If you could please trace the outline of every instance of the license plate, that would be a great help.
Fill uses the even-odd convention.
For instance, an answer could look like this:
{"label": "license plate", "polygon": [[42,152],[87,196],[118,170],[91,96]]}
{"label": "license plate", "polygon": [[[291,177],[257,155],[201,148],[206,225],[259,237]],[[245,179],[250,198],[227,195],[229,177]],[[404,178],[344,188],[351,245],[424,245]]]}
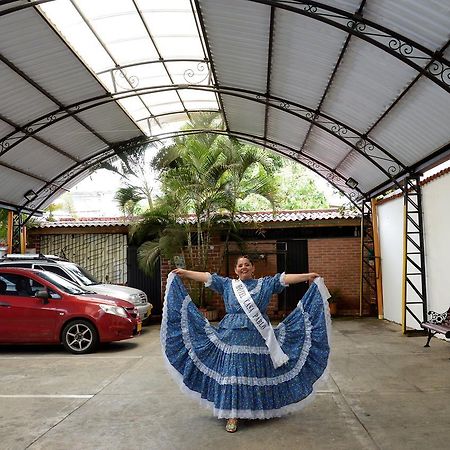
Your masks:
{"label": "license plate", "polygon": [[142,329],[142,322],[138,322],[137,325],[137,332],[140,333]]}

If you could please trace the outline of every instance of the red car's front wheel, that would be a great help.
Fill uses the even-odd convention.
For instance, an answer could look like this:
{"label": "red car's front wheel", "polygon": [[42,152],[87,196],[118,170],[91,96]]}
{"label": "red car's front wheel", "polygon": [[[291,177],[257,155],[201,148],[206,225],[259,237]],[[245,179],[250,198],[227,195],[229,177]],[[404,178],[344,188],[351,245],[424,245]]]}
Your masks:
{"label": "red car's front wheel", "polygon": [[97,331],[91,323],[85,320],[79,319],[80,320],[75,320],[67,324],[64,328],[62,334],[62,342],[65,348],[70,352],[76,354],[84,354],[93,352],[97,348],[99,340]]}

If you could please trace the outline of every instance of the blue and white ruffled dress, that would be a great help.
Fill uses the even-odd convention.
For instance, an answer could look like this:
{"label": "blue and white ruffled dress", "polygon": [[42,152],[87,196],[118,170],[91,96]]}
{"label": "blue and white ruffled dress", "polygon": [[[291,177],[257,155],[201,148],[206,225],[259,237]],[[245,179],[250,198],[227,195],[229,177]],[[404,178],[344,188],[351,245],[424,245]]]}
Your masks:
{"label": "blue and white ruffled dress", "polygon": [[[275,329],[275,334],[282,349],[289,358],[287,363],[275,370],[264,340],[240,306],[234,294],[230,278],[225,278],[213,273],[206,285],[223,296],[227,314],[217,327],[210,324],[199,311],[189,296],[187,290],[178,276],[171,273],[168,278],[161,331],[162,349],[170,371],[182,389],[213,409],[214,415],[220,418],[234,418],[263,419],[280,416],[301,408],[312,396],[316,382],[324,375],[330,351],[329,340],[330,317],[327,301],[316,283],[312,284],[297,306]],[[284,274],[243,281],[259,309],[264,314],[273,294],[284,290]]]}

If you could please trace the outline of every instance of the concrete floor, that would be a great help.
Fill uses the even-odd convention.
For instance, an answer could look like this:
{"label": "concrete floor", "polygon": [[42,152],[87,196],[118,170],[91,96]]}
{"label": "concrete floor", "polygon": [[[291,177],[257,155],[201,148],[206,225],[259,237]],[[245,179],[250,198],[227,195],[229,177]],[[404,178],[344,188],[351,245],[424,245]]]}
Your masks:
{"label": "concrete floor", "polygon": [[224,421],[215,419],[209,412],[181,393],[164,369],[160,350],[158,325],[145,326],[143,335],[135,339],[102,347],[98,353],[86,356],[71,356],[59,347],[22,347],[0,346],[0,449],[58,449],[128,449],[234,449],[334,449],[448,449],[448,429],[450,414],[450,344],[434,338],[430,348],[424,349],[425,337],[402,337],[399,325],[373,319],[333,320],[333,347],[329,380],[320,386],[315,401],[300,412],[282,418],[265,421],[243,421],[236,435],[224,432]]}

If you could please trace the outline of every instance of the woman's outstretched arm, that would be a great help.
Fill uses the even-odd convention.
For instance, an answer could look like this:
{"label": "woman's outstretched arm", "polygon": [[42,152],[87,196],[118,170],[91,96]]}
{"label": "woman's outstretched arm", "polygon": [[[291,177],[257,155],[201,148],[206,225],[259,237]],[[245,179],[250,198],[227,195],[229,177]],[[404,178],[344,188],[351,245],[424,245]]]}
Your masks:
{"label": "woman's outstretched arm", "polygon": [[305,273],[303,274],[285,274],[284,281],[285,283],[289,285],[307,281],[312,281],[316,278],[320,276],[319,274],[315,273]]}
{"label": "woman's outstretched arm", "polygon": [[211,275],[207,272],[204,272],[192,271],[180,268],[176,268],[172,272],[178,275],[182,278],[185,278],[200,282],[206,283]]}

